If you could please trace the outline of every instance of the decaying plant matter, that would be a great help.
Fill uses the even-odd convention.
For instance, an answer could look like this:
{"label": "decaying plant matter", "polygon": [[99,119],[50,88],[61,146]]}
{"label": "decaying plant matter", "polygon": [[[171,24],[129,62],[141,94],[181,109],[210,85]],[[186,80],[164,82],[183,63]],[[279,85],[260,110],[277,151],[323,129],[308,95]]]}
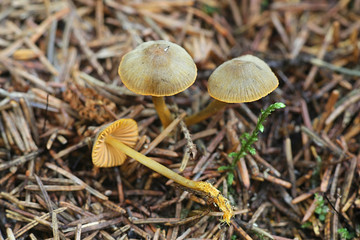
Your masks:
{"label": "decaying plant matter", "polygon": [[[234,0],[220,1],[94,0],[1,0],[0,5],[0,239],[260,239],[359,239],[359,224],[360,194],[359,190],[360,108],[359,38],[360,0],[318,1],[262,1]],[[132,93],[123,83],[117,71],[122,58],[142,43],[160,40],[175,43],[185,49],[197,68],[196,81],[187,89],[165,99],[171,113],[167,127],[163,127],[151,96]],[[227,198],[233,208],[229,226],[219,221],[225,215],[207,195],[198,191],[174,187],[174,182],[129,158],[120,167],[98,168],[91,162],[91,151],[95,136],[102,126],[119,119],[134,119],[138,125],[138,137],[131,148],[189,180],[207,182],[216,188],[212,194]],[[230,104],[194,125],[185,125],[185,118],[204,109],[212,100],[207,91],[210,75],[225,62],[244,55],[253,55],[263,60],[279,80],[279,86],[270,94],[254,102]],[[281,101],[287,107],[268,116],[261,135],[251,134],[257,125],[261,110]],[[234,156],[237,160],[230,172],[218,168],[232,164]],[[253,154],[240,154],[245,146]]]}

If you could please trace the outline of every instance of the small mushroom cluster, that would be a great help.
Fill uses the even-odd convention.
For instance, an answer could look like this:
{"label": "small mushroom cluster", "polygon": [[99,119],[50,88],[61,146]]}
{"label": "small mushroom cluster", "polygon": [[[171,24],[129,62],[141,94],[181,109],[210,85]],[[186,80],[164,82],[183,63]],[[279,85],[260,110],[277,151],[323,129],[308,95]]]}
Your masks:
{"label": "small mushroom cluster", "polygon": [[[197,69],[193,60],[186,50],[174,43],[163,40],[151,41],[142,43],[136,48],[125,55],[121,60],[118,71],[121,79],[125,86],[137,94],[148,95],[152,96],[153,103],[164,128],[168,126],[173,119],[169,110],[165,103],[164,97],[174,95],[185,90],[193,84],[197,75]],[[264,97],[278,87],[278,79],[267,64],[262,60],[257,57],[250,55],[245,55],[225,62],[218,67],[211,75],[208,82],[208,89],[210,96],[215,99],[203,110],[195,114],[185,118],[185,124],[192,125],[200,122],[211,116],[230,103],[252,102]]]}
{"label": "small mushroom cluster", "polygon": [[[123,57],[119,66],[119,75],[125,86],[135,93],[152,96],[153,103],[163,126],[167,127],[173,119],[164,99],[165,96],[171,96],[183,91],[193,84],[197,75],[197,68],[192,58],[181,46],[161,39],[160,41],[151,41],[143,43]],[[219,66],[210,76],[208,84],[209,94],[215,99],[203,110],[185,119],[185,124],[190,125],[198,123],[209,117],[230,103],[249,102],[257,100],[272,92],[278,85],[278,81],[275,75],[264,61],[252,55],[246,55],[228,61]],[[120,119],[103,127],[96,137],[92,153],[92,159],[95,166],[100,167],[111,167],[121,165],[128,156],[138,161],[149,168],[185,187],[205,195],[215,203],[224,214],[223,221],[229,223],[233,213],[232,208],[228,200],[210,183],[190,180],[183,177],[157,162],[132,149],[135,145],[138,138],[137,123],[131,119]]]}

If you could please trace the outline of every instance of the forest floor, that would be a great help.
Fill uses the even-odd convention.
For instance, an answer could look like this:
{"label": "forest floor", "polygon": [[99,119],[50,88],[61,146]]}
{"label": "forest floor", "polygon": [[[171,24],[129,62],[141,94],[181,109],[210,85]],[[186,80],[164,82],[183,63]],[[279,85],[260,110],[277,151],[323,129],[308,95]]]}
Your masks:
{"label": "forest floor", "polygon": [[[152,1],[82,0],[1,0],[0,5],[0,239],[253,239],[360,239],[360,72],[359,55],[360,0],[319,1],[197,0]],[[171,41],[185,48],[195,61],[198,70],[196,82],[185,91],[165,99],[175,119],[167,128],[163,129],[150,97],[132,93],[122,83],[118,74],[118,66],[123,56],[143,42],[160,39]],[[119,167],[95,168],[91,158],[92,144],[99,127],[121,118],[133,118],[139,126],[139,137],[135,149],[189,179],[211,182],[230,202],[234,215],[228,224],[221,221],[222,213],[208,197],[182,187],[131,159]],[[207,81],[213,70],[225,61],[245,54],[251,54],[265,60],[279,79],[279,87],[267,96],[255,102],[229,104],[210,118],[187,128],[182,118],[206,107],[211,100],[207,92]],[[239,151],[244,139],[242,134],[254,131],[260,112],[276,102],[283,102],[287,107],[275,111],[268,117],[250,153],[238,160],[235,171],[224,170],[233,160],[229,153]]]}

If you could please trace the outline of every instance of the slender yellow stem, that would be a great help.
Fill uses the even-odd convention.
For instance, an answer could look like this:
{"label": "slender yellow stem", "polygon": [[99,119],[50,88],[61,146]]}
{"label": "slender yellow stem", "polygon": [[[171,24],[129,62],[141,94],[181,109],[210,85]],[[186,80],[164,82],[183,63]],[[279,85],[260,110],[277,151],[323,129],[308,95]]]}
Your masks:
{"label": "slender yellow stem", "polygon": [[171,123],[173,119],[169,110],[165,102],[164,97],[159,97],[153,96],[152,99],[153,102],[158,115],[164,128],[165,128]]}
{"label": "slender yellow stem", "polygon": [[120,150],[128,156],[136,160],[142,164],[164,176],[185,187],[193,190],[198,191],[204,194],[212,200],[224,213],[223,217],[223,221],[229,224],[230,220],[233,215],[232,207],[227,199],[213,186],[209,183],[187,179],[176,173],[159,163],[144,155],[136,151],[114,138],[110,135],[108,135],[105,142]]}
{"label": "slender yellow stem", "polygon": [[161,164],[142,154],[138,152],[109,135],[106,139],[106,143],[110,144],[111,145],[115,148],[119,149],[128,156],[136,160],[147,167],[170,179],[179,184],[189,188],[192,189],[196,190],[197,188],[198,183],[195,181],[187,179],[169,169]]}
{"label": "slender yellow stem", "polygon": [[215,99],[204,109],[197,113],[185,118],[185,124],[189,126],[200,122],[208,118],[216,113],[220,110],[224,108],[227,104],[227,103],[219,101]]}

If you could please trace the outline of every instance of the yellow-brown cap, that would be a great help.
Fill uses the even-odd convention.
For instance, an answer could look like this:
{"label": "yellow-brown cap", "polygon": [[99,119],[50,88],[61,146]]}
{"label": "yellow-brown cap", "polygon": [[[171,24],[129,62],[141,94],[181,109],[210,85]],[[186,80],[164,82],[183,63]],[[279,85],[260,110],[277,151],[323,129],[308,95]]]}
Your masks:
{"label": "yellow-brown cap", "polygon": [[106,125],[102,127],[102,128],[96,136],[94,144],[93,143],[92,158],[93,164],[98,167],[112,167],[121,165],[125,160],[127,156],[118,149],[114,147],[110,144],[106,142],[106,138],[110,135],[115,139],[130,147],[134,147],[137,141],[138,137],[138,130],[137,123],[132,119],[121,119]]}
{"label": "yellow-brown cap", "polygon": [[195,63],[189,54],[180,46],[174,43],[163,40],[157,41],[149,41],[141,44],[133,50],[123,56],[119,66],[118,72],[122,81],[127,88],[136,93],[144,95],[159,96],[171,96],[183,91],[193,84],[196,78],[197,70]]}
{"label": "yellow-brown cap", "polygon": [[210,96],[220,101],[230,103],[250,102],[255,101],[267,95],[271,92],[276,89],[279,83],[277,78],[268,65],[262,60],[257,57],[250,55],[245,55],[225,62],[218,67],[211,75],[208,82],[208,89]]}

